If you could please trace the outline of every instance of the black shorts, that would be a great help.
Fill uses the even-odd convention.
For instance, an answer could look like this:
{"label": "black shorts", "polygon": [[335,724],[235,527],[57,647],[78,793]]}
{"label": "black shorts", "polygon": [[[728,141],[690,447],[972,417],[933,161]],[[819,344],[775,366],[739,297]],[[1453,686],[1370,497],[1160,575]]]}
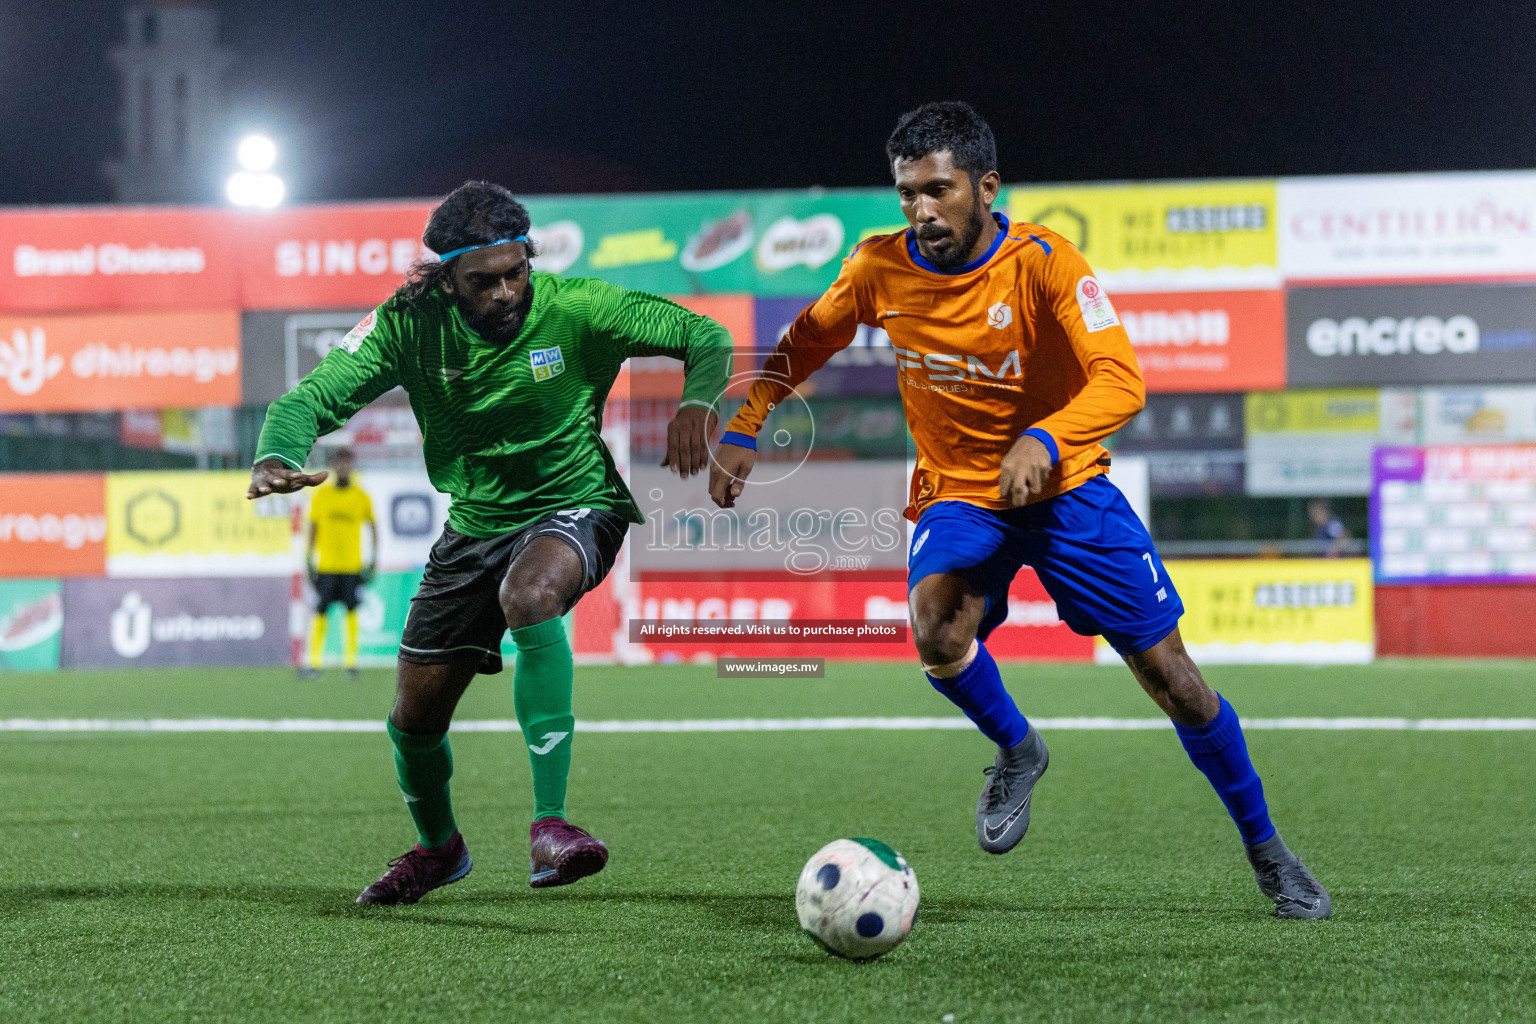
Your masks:
{"label": "black shorts", "polygon": [[411,603],[400,646],[399,659],[416,664],[439,664],[479,658],[479,673],[492,674],[502,671],[501,640],[508,627],[499,599],[499,589],[512,561],[535,536],[548,535],[558,537],[572,546],[580,556],[584,569],[579,597],[598,586],[612,568],[630,523],[626,519],[602,509],[574,509],[558,512],[514,532],[483,539],[467,537],[447,526],[432,548],[420,588]]}
{"label": "black shorts", "polygon": [[314,582],[318,597],[316,608],[317,614],[324,615],[332,604],[341,603],[350,611],[356,610],[361,602],[359,591],[361,584],[361,574],[322,574],[316,576]]}

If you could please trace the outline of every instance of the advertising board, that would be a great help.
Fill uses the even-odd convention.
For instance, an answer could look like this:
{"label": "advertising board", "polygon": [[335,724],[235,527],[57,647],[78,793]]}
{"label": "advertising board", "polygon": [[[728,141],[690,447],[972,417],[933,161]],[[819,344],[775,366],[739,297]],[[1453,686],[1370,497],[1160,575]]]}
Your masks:
{"label": "advertising board", "polygon": [[105,540],[107,531],[104,478],[99,474],[39,474],[0,474],[0,577],[41,576],[103,575],[105,571]]}
{"label": "advertising board", "polygon": [[[807,583],[782,574],[778,580],[642,581],[634,587],[638,594],[627,607],[632,635],[638,622],[738,623],[822,620],[906,623],[908,613],[905,581],[843,578]],[[1093,640],[1075,634],[1060,620],[1054,603],[1032,571],[1025,567],[1015,579],[1008,598],[1009,616],[988,638],[988,648],[995,656],[1014,660],[1087,661],[1093,656]],[[916,657],[908,629],[892,642],[755,642],[748,644],[716,639],[681,642],[660,638],[643,643],[653,657],[662,660],[712,660],[715,656],[736,654],[766,657],[803,656],[840,660],[869,659],[910,661]]]}
{"label": "advertising board", "polygon": [[63,607],[60,584],[57,579],[27,579],[23,580],[0,580],[0,671],[44,671],[58,669],[60,661],[60,638],[63,622]]}
{"label": "advertising board", "polygon": [[1536,583],[1536,445],[1445,446],[1378,448],[1373,461],[1370,540],[1378,583]]}
{"label": "advertising board", "polygon": [[1246,446],[1246,488],[1249,495],[1302,497],[1364,495],[1370,492],[1371,452],[1377,443],[1380,420],[1378,391],[1363,389],[1334,389],[1313,391],[1249,393],[1245,398]]}
{"label": "advertising board", "polygon": [[133,408],[152,409],[239,405],[241,400],[239,317],[235,312],[176,312],[63,315],[44,314],[0,315],[0,412],[59,412]]}
{"label": "advertising board", "polygon": [[1128,293],[1114,297],[1115,306],[1135,351],[1149,392],[1194,392],[1277,389],[1286,386],[1285,301],[1280,290],[1167,293]]}
{"label": "advertising board", "polygon": [[1536,376],[1536,285],[1499,284],[1443,284],[1437,285],[1318,288],[1293,288],[1287,291],[1287,358],[1289,385],[1512,383],[1530,383]]}
{"label": "advertising board", "polygon": [[1142,292],[1275,289],[1279,286],[1275,226],[1276,188],[1274,181],[1233,179],[1120,185],[1018,186],[1009,190],[1005,209],[1013,220],[1041,224],[1067,237],[1080,249],[1119,307],[1123,293]]}
{"label": "advertising board", "polygon": [[21,311],[191,309],[233,309],[238,303],[236,247],[230,244],[229,213],[214,209],[135,207],[59,208],[0,210],[0,311]]}
{"label": "advertising board", "polygon": [[1526,172],[1342,176],[1282,179],[1278,184],[1280,266],[1288,281],[1364,282],[1397,279],[1422,280],[1536,278],[1536,175]]}
{"label": "advertising board", "polygon": [[1382,443],[1394,445],[1442,445],[1536,443],[1536,387],[1503,387],[1382,388]]}
{"label": "advertising board", "polygon": [[231,576],[291,576],[301,565],[294,549],[292,514],[298,503],[288,496],[274,495],[252,502],[244,497],[251,478],[246,470],[204,472],[127,472],[106,474],[107,533],[106,564],[108,575],[124,577]]}
{"label": "advertising board", "polygon": [[[1366,663],[1374,659],[1374,593],[1369,559],[1288,559],[1262,560],[1176,561],[1166,565],[1187,609],[1180,623],[1181,635],[1194,660],[1204,664],[1241,663],[1290,663],[1311,664]],[[1101,662],[1118,663],[1119,657],[1101,639],[1096,655]]]}
{"label": "advertising board", "polygon": [[243,577],[162,579],[69,579],[63,586],[64,623],[61,664],[65,668],[113,668],[143,666],[276,666],[290,663],[290,579]]}

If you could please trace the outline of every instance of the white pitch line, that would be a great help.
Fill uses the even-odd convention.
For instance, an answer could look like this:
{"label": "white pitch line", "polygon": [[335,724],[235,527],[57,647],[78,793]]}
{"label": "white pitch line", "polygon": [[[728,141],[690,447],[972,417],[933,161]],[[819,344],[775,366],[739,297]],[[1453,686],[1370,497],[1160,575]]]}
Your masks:
{"label": "white pitch line", "polygon": [[[37,733],[129,732],[136,733],[384,733],[384,720],[204,718],[102,719],[0,719],[0,732]],[[847,717],[843,718],[653,720],[621,720],[576,722],[579,733],[685,733],[886,730],[968,730],[975,727],[962,717]],[[1246,731],[1348,731],[1352,730],[1465,732],[1536,731],[1536,718],[1486,718],[1420,719],[1373,717],[1292,717],[1241,719]],[[1169,729],[1171,723],[1165,718],[1043,717],[1029,720],[1043,730],[1114,731]],[[469,720],[453,723],[453,732],[519,733],[516,720]]]}

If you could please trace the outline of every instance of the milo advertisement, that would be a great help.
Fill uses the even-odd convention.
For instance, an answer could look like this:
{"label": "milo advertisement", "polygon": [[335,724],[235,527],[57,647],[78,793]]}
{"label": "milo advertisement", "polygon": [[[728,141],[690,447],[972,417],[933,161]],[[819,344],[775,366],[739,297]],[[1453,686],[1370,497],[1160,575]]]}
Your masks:
{"label": "milo advertisement", "polygon": [[537,269],[570,276],[597,276],[620,285],[663,294],[751,293],[765,295],[817,295],[835,279],[843,258],[863,237],[906,229],[894,190],[884,189],[686,193],[645,197],[641,200],[609,197],[533,197],[526,201],[534,222],[531,238],[539,248]]}
{"label": "milo advertisement", "polygon": [[60,582],[54,579],[0,580],[0,671],[36,671],[58,669],[63,610]]}

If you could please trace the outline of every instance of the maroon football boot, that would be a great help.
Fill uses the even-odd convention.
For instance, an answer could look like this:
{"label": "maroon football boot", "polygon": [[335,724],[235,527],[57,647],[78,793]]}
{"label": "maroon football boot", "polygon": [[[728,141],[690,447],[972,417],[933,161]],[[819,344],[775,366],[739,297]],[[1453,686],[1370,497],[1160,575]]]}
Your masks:
{"label": "maroon football boot", "polygon": [[404,854],[389,861],[390,870],[377,881],[366,888],[356,899],[358,904],[391,905],[414,904],[430,891],[462,879],[471,871],[472,863],[465,842],[456,830],[447,842],[435,848],[426,848],[418,844]]}
{"label": "maroon football boot", "polygon": [[530,886],[536,888],[565,885],[601,871],[608,861],[608,850],[605,844],[586,831],[558,817],[545,817],[534,821],[530,826],[531,866]]}

